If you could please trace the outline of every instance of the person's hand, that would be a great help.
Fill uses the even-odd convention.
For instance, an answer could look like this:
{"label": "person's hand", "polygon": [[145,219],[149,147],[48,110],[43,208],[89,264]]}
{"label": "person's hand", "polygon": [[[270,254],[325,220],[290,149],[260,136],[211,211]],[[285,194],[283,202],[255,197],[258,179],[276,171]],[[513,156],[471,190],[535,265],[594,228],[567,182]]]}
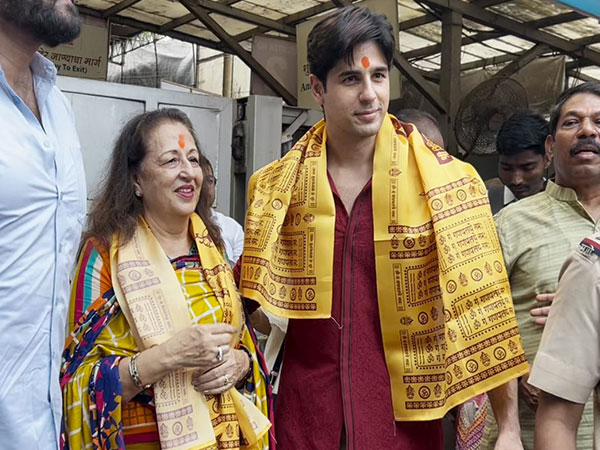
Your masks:
{"label": "person's hand", "polygon": [[494,450],[523,450],[524,448],[519,434],[515,433],[504,432],[500,432],[497,440],[494,447]]}
{"label": "person's hand", "polygon": [[223,363],[206,371],[199,370],[195,371],[192,377],[192,384],[195,390],[206,395],[216,395],[226,391],[235,386],[248,371],[250,362],[247,354],[244,350],[231,349]]}
{"label": "person's hand", "polygon": [[533,386],[528,383],[528,375],[525,375],[520,379],[518,387],[519,391],[519,396],[532,411],[537,411],[540,395],[540,390]]}
{"label": "person's hand", "polygon": [[540,326],[545,326],[551,308],[551,304],[555,297],[555,293],[549,293],[545,294],[538,294],[535,299],[540,303],[544,304],[546,305],[534,308],[530,311],[530,315],[535,318],[534,323]]}
{"label": "person's hand", "polygon": [[[159,346],[162,358],[166,365],[171,370],[175,370],[181,368],[196,368],[206,370],[221,364],[228,358],[230,351],[229,345],[235,332],[235,328],[225,323],[214,324],[193,325],[178,332],[164,343]],[[217,357],[219,353],[219,347],[221,350],[222,359],[220,362]]]}

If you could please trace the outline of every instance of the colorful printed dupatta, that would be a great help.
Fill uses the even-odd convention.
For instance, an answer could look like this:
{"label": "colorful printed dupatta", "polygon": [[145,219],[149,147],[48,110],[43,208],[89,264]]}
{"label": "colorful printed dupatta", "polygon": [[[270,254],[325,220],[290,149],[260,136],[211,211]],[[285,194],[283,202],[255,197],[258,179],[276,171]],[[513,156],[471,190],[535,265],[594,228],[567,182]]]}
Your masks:
{"label": "colorful printed dupatta", "polygon": [[[372,188],[377,293],[385,357],[391,381],[391,394],[396,421],[437,420],[453,407],[476,395],[494,388],[529,371],[515,317],[507,275],[484,184],[471,166],[454,159],[447,152],[392,116],[384,120],[376,139]],[[298,319],[330,318],[332,305],[335,205],[327,177],[327,124],[321,120],[283,157],[255,173],[250,180],[240,287],[244,296],[256,300],[268,311],[279,316]]]}
{"label": "colorful printed dupatta", "polygon": [[[123,317],[120,304],[110,289],[102,297],[97,299],[79,320],[66,349],[61,382],[65,396],[65,427],[63,435],[63,448],[83,448],[79,442],[86,444],[91,440],[94,448],[124,448],[122,421],[130,413],[121,408],[120,387],[118,380],[118,362],[121,357],[135,353],[138,347],[132,336],[128,323]],[[240,345],[251,351],[254,361],[252,375],[248,378],[244,391],[253,399],[253,404],[244,399],[241,413],[236,409],[235,402],[221,396],[207,398],[210,410],[209,428],[218,439],[210,448],[240,448],[257,449],[268,448],[268,436],[263,434],[253,444],[247,437],[246,431],[242,431],[245,444],[239,447],[239,436],[236,430],[241,426],[239,417],[245,414],[250,403],[250,414],[257,411],[255,405],[266,415],[267,411],[267,385],[249,329],[243,326]],[[194,301],[188,315],[194,317],[194,323],[208,323],[204,316],[220,321],[233,314],[222,306],[222,300],[215,296],[206,272],[216,273],[215,267],[210,265],[210,257],[199,255],[203,262],[201,270],[189,270],[184,266],[175,273],[169,264],[170,272],[178,274],[177,288],[187,299],[180,299],[184,306],[191,298],[198,298],[194,293],[200,284],[210,295],[204,295]],[[78,275],[73,286],[74,298],[73,310],[77,310],[77,303],[83,303],[81,297],[97,288],[93,285],[112,276],[107,271],[107,255],[91,249],[92,243],[87,243],[81,254]],[[199,237],[206,240],[205,230],[195,221],[196,248],[210,243],[199,241]],[[189,421],[182,424],[185,428],[181,430],[175,424],[167,433],[177,438],[175,431],[189,430]],[[106,261],[100,272],[91,269],[99,267],[98,259]],[[236,391],[224,394],[231,397],[240,395]],[[240,312],[239,322],[243,324],[243,317]],[[130,443],[135,441],[125,439],[129,448]],[[189,446],[183,448],[205,448],[196,446]],[[161,435],[165,434],[162,426]]]}

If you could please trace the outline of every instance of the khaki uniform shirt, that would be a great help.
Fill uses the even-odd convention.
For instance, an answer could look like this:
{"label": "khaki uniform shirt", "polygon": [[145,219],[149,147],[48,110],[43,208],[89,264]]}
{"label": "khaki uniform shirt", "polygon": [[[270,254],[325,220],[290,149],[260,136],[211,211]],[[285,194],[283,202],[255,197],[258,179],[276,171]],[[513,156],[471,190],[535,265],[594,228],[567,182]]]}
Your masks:
{"label": "khaki uniform shirt", "polygon": [[558,288],[530,376],[531,384],[558,397],[580,404],[587,402],[591,394],[595,389],[594,404],[594,440],[595,448],[600,448],[600,437],[598,399],[600,376],[600,233],[591,238],[584,239],[575,253],[567,260],[562,269]]}
{"label": "khaki uniform shirt", "polygon": [[[574,190],[556,185],[553,181],[548,181],[545,191],[506,206],[495,216],[498,233],[510,282],[514,305],[524,348],[529,364],[533,363],[542,335],[543,328],[534,324],[529,310],[540,305],[534,300],[537,294],[555,292],[561,267],[583,238],[600,231],[600,227],[594,221],[578,200]],[[519,414],[524,450],[533,450],[535,414],[524,402],[519,401]],[[591,402],[586,408],[578,434],[578,450],[592,450],[593,427],[592,422],[593,412]],[[482,448],[492,450],[497,436],[496,424],[491,412],[488,417]]]}

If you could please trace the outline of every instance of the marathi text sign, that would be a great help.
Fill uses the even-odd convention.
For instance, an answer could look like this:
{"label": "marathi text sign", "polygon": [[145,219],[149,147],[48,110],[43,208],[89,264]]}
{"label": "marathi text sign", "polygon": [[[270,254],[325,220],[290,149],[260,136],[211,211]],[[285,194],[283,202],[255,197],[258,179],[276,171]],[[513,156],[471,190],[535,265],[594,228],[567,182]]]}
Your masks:
{"label": "marathi text sign", "polygon": [[54,63],[57,69],[59,75],[102,80],[106,80],[107,69],[108,65],[108,31],[105,25],[99,26],[82,23],[81,35],[71,43],[60,45],[53,48],[45,46],[40,47],[39,52]]}

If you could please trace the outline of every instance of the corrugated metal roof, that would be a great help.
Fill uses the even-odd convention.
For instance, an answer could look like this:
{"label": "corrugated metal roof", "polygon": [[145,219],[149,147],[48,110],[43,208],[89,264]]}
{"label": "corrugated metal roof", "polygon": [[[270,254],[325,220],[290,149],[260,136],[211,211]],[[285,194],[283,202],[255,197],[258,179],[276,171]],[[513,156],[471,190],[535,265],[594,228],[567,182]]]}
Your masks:
{"label": "corrugated metal roof", "polygon": [[[345,2],[321,0],[181,0],[75,0],[83,13],[104,18],[124,26],[131,32],[142,30],[157,32],[225,51],[236,53],[229,42],[221,38],[183,3],[189,3],[216,21],[234,41],[243,43],[246,50],[250,47],[252,34],[263,33],[294,37],[295,25],[314,16]],[[470,0],[449,0],[450,4],[476,6],[475,12],[463,20],[463,44],[461,48],[461,64],[465,70],[489,65],[490,57],[505,64],[539,43],[545,43],[532,36],[517,36],[504,27],[491,28],[488,20],[479,21],[476,12],[480,8],[529,27],[533,30],[541,30],[570,44],[577,44],[578,49],[569,53],[570,60],[579,59],[567,67],[571,76],[600,78],[600,24],[597,18],[586,17],[556,2],[537,0]],[[400,53],[406,56],[409,62],[426,75],[440,70],[440,46],[433,47],[441,42],[440,0],[398,0],[399,42]],[[561,50],[551,45],[546,54],[558,54]],[[595,52],[585,56],[583,50]]]}

